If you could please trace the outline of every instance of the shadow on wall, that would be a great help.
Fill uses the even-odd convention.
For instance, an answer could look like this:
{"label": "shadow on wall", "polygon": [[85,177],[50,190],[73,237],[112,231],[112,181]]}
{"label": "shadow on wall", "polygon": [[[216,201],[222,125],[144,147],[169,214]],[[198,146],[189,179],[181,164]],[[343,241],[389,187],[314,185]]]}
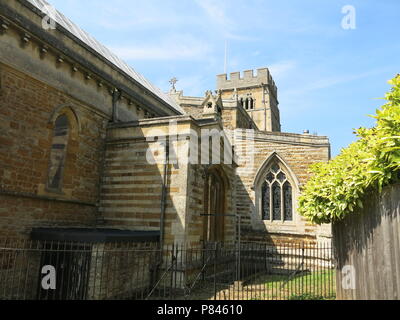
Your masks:
{"label": "shadow on wall", "polygon": [[151,137],[147,141],[143,129],[137,125],[111,124],[109,127],[106,148],[105,166],[103,176],[101,190],[101,210],[104,226],[116,228],[145,231],[161,231],[162,241],[169,243],[184,241],[185,212],[186,198],[184,182],[187,175],[187,167],[180,164],[165,164],[166,157],[170,154],[175,152],[177,145],[168,145],[163,141]]}
{"label": "shadow on wall", "polygon": [[[237,202],[240,203],[240,211],[243,213],[240,214],[241,224],[241,241],[245,242],[247,241],[254,242],[273,243],[273,240],[261,218],[257,212],[252,197],[248,192],[246,187],[243,183],[241,179],[236,179],[237,190],[239,190],[241,199]],[[250,214],[244,215],[243,212],[246,212]],[[243,200],[245,196],[246,200]]]}

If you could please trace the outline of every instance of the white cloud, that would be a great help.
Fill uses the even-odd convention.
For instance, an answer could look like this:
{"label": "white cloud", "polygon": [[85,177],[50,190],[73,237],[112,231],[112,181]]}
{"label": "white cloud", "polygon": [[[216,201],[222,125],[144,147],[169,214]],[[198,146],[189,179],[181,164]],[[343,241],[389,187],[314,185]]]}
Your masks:
{"label": "white cloud", "polygon": [[227,27],[231,26],[233,24],[231,20],[226,14],[226,7],[224,4],[225,2],[221,0],[195,0],[198,5],[202,8],[213,22]]}
{"label": "white cloud", "polygon": [[197,4],[205,13],[208,18],[208,22],[211,26],[212,33],[220,33],[224,38],[232,40],[243,41],[255,41],[259,40],[258,38],[240,35],[239,33],[241,20],[238,20],[233,17],[238,17],[238,3],[233,4],[231,0],[194,0]]}
{"label": "white cloud", "polygon": [[381,69],[377,69],[357,74],[350,74],[331,77],[326,78],[322,78],[309,84],[302,87],[291,90],[287,90],[281,94],[292,95],[303,94],[307,92],[311,92],[316,90],[328,88],[338,85],[346,83],[365,78],[371,76],[379,74],[383,72],[387,71],[387,68],[383,68]]}
{"label": "white cloud", "polygon": [[281,78],[290,74],[290,73],[296,66],[296,62],[292,60],[287,60],[289,61],[284,61],[278,62],[268,66],[269,69],[274,79]]}
{"label": "white cloud", "polygon": [[109,30],[149,30],[153,29],[160,30],[167,30],[173,27],[181,27],[188,24],[188,17],[181,14],[175,10],[175,7],[164,4],[157,1],[145,1],[135,3],[132,9],[127,8],[126,4],[117,8],[112,8],[112,12],[108,6],[103,5],[102,15],[95,20],[97,24]]}
{"label": "white cloud", "polygon": [[110,49],[123,59],[130,60],[207,60],[211,50],[209,44],[203,41],[196,39],[191,36],[175,36],[171,37],[167,37],[161,40],[157,43],[125,46],[118,46],[110,47]]}

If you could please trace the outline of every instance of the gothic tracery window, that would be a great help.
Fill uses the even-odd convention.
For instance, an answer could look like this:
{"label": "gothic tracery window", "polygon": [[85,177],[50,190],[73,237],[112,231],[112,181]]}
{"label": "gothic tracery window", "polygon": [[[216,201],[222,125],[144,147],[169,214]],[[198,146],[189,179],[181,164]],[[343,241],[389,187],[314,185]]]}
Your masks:
{"label": "gothic tracery window", "polygon": [[285,173],[277,162],[273,163],[265,176],[265,180],[261,187],[261,200],[262,218],[266,221],[293,221],[293,191],[292,186]]}

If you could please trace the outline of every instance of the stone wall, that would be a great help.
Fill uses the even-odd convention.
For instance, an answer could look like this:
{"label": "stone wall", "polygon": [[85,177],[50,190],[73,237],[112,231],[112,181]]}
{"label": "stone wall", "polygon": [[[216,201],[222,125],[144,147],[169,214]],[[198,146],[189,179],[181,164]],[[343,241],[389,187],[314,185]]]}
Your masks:
{"label": "stone wall", "polygon": [[[329,160],[330,154],[330,148],[328,139],[324,137],[278,133],[256,133],[254,145],[243,135],[236,135],[235,148],[239,158],[239,166],[236,171],[237,205],[237,213],[242,216],[243,240],[256,240],[278,238],[284,236],[293,240],[325,238],[331,238],[330,225],[319,227],[311,224],[295,212],[293,221],[287,222],[272,222],[262,221],[261,215],[260,188],[255,178],[262,176],[263,166],[267,164],[268,160],[275,156],[282,160],[293,180],[294,197],[293,201],[296,205],[302,187],[310,176],[309,166],[314,163]],[[254,150],[246,154],[246,147]]]}
{"label": "stone wall", "polygon": [[187,114],[192,116],[195,119],[201,119],[202,117],[203,112],[203,108],[202,108],[197,105],[181,105],[181,106]]}
{"label": "stone wall", "polygon": [[[27,236],[32,227],[65,227],[98,226],[97,221],[111,227],[156,230],[160,228],[162,182],[164,177],[164,165],[149,163],[146,157],[148,149],[156,159],[164,156],[165,147],[158,138],[170,135],[167,131],[170,119],[175,117],[187,138],[172,143],[171,149],[181,161],[167,167],[167,185],[165,237],[166,242],[195,242],[201,239],[202,225],[200,216],[203,209],[204,179],[201,175],[208,167],[200,165],[188,165],[185,161],[189,155],[190,129],[199,131],[209,125],[222,129],[249,128],[251,114],[231,105],[222,110],[222,125],[211,120],[195,122],[190,116],[176,116],[179,112],[158,98],[85,44],[73,38],[66,30],[58,29],[49,33],[41,28],[41,17],[20,2],[0,0],[1,13],[0,58],[0,233],[6,236]],[[296,224],[266,225],[260,221],[255,192],[252,188],[256,174],[267,158],[274,152],[283,159],[299,182],[299,190],[309,176],[308,165],[329,159],[328,139],[301,135],[257,133],[254,152],[255,162],[250,164],[245,156],[237,171],[234,166],[221,166],[225,172],[228,188],[226,212],[243,216],[244,226],[255,232],[265,230],[271,233],[314,235],[319,233],[318,229],[299,218]],[[255,77],[252,71],[246,71],[243,78],[236,72],[229,81],[226,76],[219,76],[217,88],[223,90],[222,98],[232,99],[233,88],[243,90],[238,93],[252,92],[256,101],[256,110],[263,99],[263,90],[268,86],[269,91],[266,102],[272,109],[267,130],[278,130],[279,114],[273,114],[277,109],[277,90],[268,69],[260,69]],[[59,114],[66,114],[71,126],[67,149],[62,188],[58,193],[47,189],[47,183],[55,120]],[[191,97],[181,97],[188,110],[205,99]],[[232,239],[234,232],[233,222],[229,221],[226,231],[227,239]],[[107,127],[116,109],[119,116],[115,119],[124,122]],[[244,147],[249,141],[239,139],[235,144],[236,150]],[[116,92],[121,94],[120,99],[114,99]],[[101,211],[98,210],[101,196]],[[143,120],[155,116],[160,118]],[[154,134],[154,129],[162,132]]]}
{"label": "stone wall", "polygon": [[[137,125],[132,124],[121,127],[116,126],[109,129],[104,176],[102,184],[102,196],[101,209],[103,218],[108,226],[119,228],[127,228],[135,230],[160,230],[162,188],[164,176],[165,144],[161,141],[168,131],[169,120],[144,120]],[[187,195],[187,182],[188,166],[180,159],[179,164],[168,164],[167,169],[167,182],[165,226],[165,243],[185,242],[185,235],[184,231]],[[188,151],[188,141],[174,141],[170,147],[170,157],[172,158],[175,153],[184,158]],[[183,127],[188,127],[189,117],[183,120]]]}
{"label": "stone wall", "polygon": [[[187,243],[190,247],[197,247],[201,241],[205,241],[203,231],[204,233],[204,220],[209,217],[205,217],[201,215],[205,213],[205,175],[208,169],[208,166],[196,165],[189,165],[188,196],[188,208],[189,208],[186,221]],[[236,194],[234,170],[233,166],[227,165],[221,165],[219,167],[226,180],[225,183],[225,212],[226,216],[224,218],[224,241],[227,243],[231,243],[236,239],[237,233],[236,226],[237,220],[235,216],[236,214]]]}
{"label": "stone wall", "polygon": [[[62,28],[48,31],[42,28],[42,18],[26,2],[0,0],[0,161],[0,235],[11,237],[27,236],[33,227],[96,227],[100,190],[100,178],[102,174],[107,124],[112,118],[114,103],[117,116],[116,120],[131,121],[158,116],[174,115],[178,112],[126,74],[97,52]],[[60,114],[67,114],[70,129],[61,191],[49,191],[47,184],[55,120]],[[113,95],[119,97],[113,104]]]}
{"label": "stone wall", "polygon": [[155,244],[129,243],[121,243],[117,244],[97,244],[93,245],[91,253],[89,274],[87,288],[87,300],[109,300],[113,299],[124,300],[140,299],[144,300],[154,284],[155,271],[159,257],[159,251]]}
{"label": "stone wall", "polygon": [[222,91],[222,99],[244,99],[249,98],[253,99],[254,104],[254,108],[246,110],[251,118],[256,123],[259,130],[266,131],[281,132],[279,105],[277,93],[277,88],[268,69],[257,69],[257,75],[255,76],[253,70],[244,71],[243,77],[240,76],[240,72],[231,73],[229,80],[226,74],[217,76],[217,89]]}
{"label": "stone wall", "polygon": [[[1,218],[0,227],[2,235],[15,236],[20,232],[27,233],[31,227],[65,225],[72,226],[93,225],[96,217],[96,203],[98,199],[98,185],[102,162],[107,119],[99,113],[93,112],[85,105],[68,95],[14,69],[0,64],[1,87],[0,128],[0,212]],[[46,189],[54,125],[54,117],[67,110],[77,116],[70,119],[71,127],[67,149],[62,191],[58,192],[51,192]]]}
{"label": "stone wall", "polygon": [[[167,186],[165,232],[165,244],[176,243],[185,243],[192,246],[198,245],[203,238],[204,206],[205,176],[210,166],[200,164],[201,148],[198,149],[198,163],[189,162],[189,144],[197,142],[200,135],[200,128],[190,117],[184,116],[171,119],[144,120],[135,124],[115,125],[109,128],[104,176],[102,186],[102,195],[101,210],[104,221],[108,226],[141,230],[160,230],[162,185],[164,178],[165,140],[171,137],[169,159],[170,163],[167,167]],[[235,205],[234,198],[235,190],[233,165],[216,165],[223,170],[227,187],[225,208],[226,214],[235,214]],[[227,217],[225,221],[225,238],[228,242],[235,238],[235,217]],[[170,120],[176,121],[176,133],[180,133],[178,141],[174,141],[174,136],[171,132]],[[215,151],[210,143],[209,148],[210,156]],[[224,154],[224,145],[221,143],[221,154]],[[178,159],[177,163],[172,163],[173,159]],[[228,143],[227,148],[232,148]],[[150,162],[154,159],[155,163]]]}
{"label": "stone wall", "polygon": [[222,111],[222,115],[221,117],[222,123],[224,128],[230,130],[235,130],[236,128],[240,128],[247,129],[254,128],[255,126],[251,118],[243,108],[239,106],[234,106],[236,107],[224,107]]}

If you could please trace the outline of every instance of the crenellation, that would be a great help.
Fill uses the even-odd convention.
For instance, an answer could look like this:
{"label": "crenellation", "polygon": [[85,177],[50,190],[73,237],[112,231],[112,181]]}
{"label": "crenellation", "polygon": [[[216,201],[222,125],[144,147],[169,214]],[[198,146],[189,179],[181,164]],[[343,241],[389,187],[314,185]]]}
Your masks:
{"label": "crenellation", "polygon": [[252,80],[254,77],[254,71],[252,70],[245,70],[243,74],[244,74],[243,79],[244,80]]}
{"label": "crenellation", "polygon": [[264,131],[280,132],[281,128],[278,96],[278,91],[276,85],[268,68],[260,68],[256,70],[244,70],[242,77],[240,72],[234,72],[230,74],[230,78],[225,74],[217,75],[217,88],[221,93],[223,99],[236,99],[248,114],[259,130]]}
{"label": "crenellation", "polygon": [[[230,81],[239,81],[241,78],[241,76],[240,72],[232,72],[234,73],[230,73]],[[217,88],[219,89],[218,85]]]}
{"label": "crenellation", "polygon": [[268,68],[260,68],[256,70],[245,70],[242,76],[241,72],[233,72],[229,74],[229,79],[227,74],[223,74],[217,75],[217,90],[231,90],[251,87],[256,86],[260,86],[269,85],[272,91],[276,94],[277,88]]}

